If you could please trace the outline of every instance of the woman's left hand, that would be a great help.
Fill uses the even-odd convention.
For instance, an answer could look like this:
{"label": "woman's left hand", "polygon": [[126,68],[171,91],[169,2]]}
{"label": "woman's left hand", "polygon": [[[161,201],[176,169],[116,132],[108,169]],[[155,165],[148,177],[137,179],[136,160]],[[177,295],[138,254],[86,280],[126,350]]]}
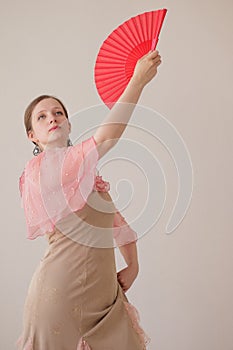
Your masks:
{"label": "woman's left hand", "polygon": [[139,270],[138,265],[130,265],[128,266],[117,273],[117,278],[124,292],[125,292],[130,288],[137,276]]}

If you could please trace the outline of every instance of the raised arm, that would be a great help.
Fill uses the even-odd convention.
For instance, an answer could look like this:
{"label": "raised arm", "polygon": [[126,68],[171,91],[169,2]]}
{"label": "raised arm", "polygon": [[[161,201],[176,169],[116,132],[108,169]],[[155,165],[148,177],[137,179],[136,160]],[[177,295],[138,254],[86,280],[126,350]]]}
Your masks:
{"label": "raised arm", "polygon": [[161,63],[161,57],[158,51],[152,51],[147,54],[140,59],[138,61],[135,67],[133,75],[126,88],[121,96],[117,102],[113,107],[97,130],[93,136],[97,144],[98,152],[100,158],[112,148],[118,141],[125,129],[129,121],[133,111],[138,101],[143,89],[148,82],[155,76],[157,72],[157,68]]}

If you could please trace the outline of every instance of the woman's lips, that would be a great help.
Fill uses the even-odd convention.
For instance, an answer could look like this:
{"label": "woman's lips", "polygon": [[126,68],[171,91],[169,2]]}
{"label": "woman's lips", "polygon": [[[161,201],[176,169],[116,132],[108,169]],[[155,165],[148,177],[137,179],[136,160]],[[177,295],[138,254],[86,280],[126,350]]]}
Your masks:
{"label": "woman's lips", "polygon": [[57,126],[54,127],[49,130],[50,131],[55,130],[59,127]]}

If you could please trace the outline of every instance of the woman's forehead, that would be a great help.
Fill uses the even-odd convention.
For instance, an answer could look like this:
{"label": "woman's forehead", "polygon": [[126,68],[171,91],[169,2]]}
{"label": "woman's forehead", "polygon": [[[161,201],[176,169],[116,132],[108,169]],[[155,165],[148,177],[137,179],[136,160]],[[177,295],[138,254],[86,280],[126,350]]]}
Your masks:
{"label": "woman's forehead", "polygon": [[62,105],[56,100],[52,98],[48,98],[50,99],[45,99],[39,102],[35,107],[33,111],[33,115],[39,114],[38,113],[43,111],[55,109],[57,108],[62,109]]}

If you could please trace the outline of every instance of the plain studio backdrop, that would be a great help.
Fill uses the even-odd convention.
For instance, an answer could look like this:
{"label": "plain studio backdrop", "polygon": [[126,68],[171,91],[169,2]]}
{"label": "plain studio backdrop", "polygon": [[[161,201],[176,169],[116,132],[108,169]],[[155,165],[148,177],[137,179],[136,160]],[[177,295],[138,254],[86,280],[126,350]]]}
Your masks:
{"label": "plain studio backdrop", "polygon": [[[32,158],[33,145],[27,140],[23,123],[23,113],[29,102],[39,94],[54,94],[64,102],[70,114],[92,107],[89,115],[92,119],[88,125],[85,118],[80,115],[80,132],[95,125],[100,119],[93,106],[102,105],[102,120],[108,111],[98,96],[94,82],[93,73],[96,56],[102,43],[114,28],[129,18],[143,12],[163,8],[168,10],[157,47],[162,57],[157,76],[145,88],[140,99],[140,105],[156,110],[174,126],[184,140],[191,157],[194,176],[191,202],[185,217],[173,233],[169,235],[165,233],[165,228],[174,206],[178,190],[177,173],[172,159],[161,142],[152,137],[149,144],[146,134],[126,128],[124,135],[136,137],[140,144],[146,144],[159,160],[166,176],[167,194],[164,210],[155,226],[138,241],[140,272],[134,284],[127,294],[128,298],[139,310],[143,327],[151,338],[149,349],[158,350],[233,350],[233,326],[232,237],[232,200],[233,196],[232,135],[233,126],[232,113],[232,80],[233,4],[231,0],[186,1],[182,0],[166,1],[105,1],[45,1],[35,2],[24,0],[18,2],[1,2],[1,32],[1,154],[2,164],[1,179],[2,213],[1,274],[1,328],[0,349],[11,350],[22,329],[22,315],[24,302],[31,277],[47,246],[44,236],[32,241],[26,239],[26,228],[23,210],[20,205],[18,180],[27,161]],[[121,166],[121,147],[117,145],[114,150],[118,156],[117,167],[110,160],[102,170],[103,177],[112,184],[111,193],[115,196],[115,181],[127,177],[126,167]],[[139,197],[144,193],[139,191],[132,200],[138,211],[144,199]],[[147,130],[153,129],[153,125],[148,125],[145,111],[142,124]],[[120,255],[116,253],[118,268],[123,265]],[[125,216],[128,220],[132,214],[129,209]]]}

